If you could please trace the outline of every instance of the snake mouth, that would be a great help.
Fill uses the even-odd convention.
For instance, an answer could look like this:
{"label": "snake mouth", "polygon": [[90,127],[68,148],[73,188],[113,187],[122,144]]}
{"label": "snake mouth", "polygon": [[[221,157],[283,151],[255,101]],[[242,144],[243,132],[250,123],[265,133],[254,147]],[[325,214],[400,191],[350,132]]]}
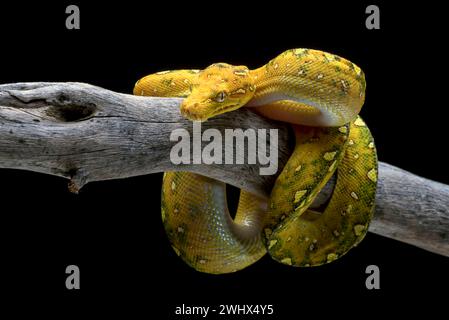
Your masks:
{"label": "snake mouth", "polygon": [[234,110],[238,108],[239,106],[239,104],[237,103],[233,104],[232,104],[218,108],[215,110],[212,116],[216,116],[226,112]]}
{"label": "snake mouth", "polygon": [[181,115],[187,119],[193,121],[198,121],[203,122],[207,120],[208,118],[203,115],[199,114],[196,112],[192,112],[192,110],[188,108],[181,108]]}
{"label": "snake mouth", "polygon": [[210,118],[222,114],[226,112],[231,111],[239,107],[239,104],[235,103],[237,104],[232,104],[220,107],[216,109],[211,113],[204,114],[198,113],[198,111],[194,109],[190,108],[181,108],[181,114],[186,118],[192,121],[198,121],[202,122],[206,121]]}

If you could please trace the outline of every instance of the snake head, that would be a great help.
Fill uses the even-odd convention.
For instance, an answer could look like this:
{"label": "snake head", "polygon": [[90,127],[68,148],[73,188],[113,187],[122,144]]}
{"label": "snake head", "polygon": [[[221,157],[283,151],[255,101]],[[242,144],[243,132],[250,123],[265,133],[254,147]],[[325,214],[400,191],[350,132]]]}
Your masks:
{"label": "snake head", "polygon": [[188,119],[198,121],[204,121],[211,117],[227,112],[235,110],[243,106],[253,97],[255,90],[254,81],[249,69],[244,66],[235,66],[223,63],[216,63],[201,71],[192,83],[192,87],[191,94],[181,103],[181,114]]}

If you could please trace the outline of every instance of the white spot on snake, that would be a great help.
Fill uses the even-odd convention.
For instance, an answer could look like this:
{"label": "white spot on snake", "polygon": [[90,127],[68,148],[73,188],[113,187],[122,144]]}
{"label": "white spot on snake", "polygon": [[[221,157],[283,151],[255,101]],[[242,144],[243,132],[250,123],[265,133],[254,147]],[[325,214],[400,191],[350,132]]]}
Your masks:
{"label": "white spot on snake", "polygon": [[349,145],[354,145],[354,142],[351,138],[348,142]]}
{"label": "white spot on snake", "polygon": [[165,210],[163,207],[161,210],[162,221],[164,222],[165,220]]}
{"label": "white spot on snake", "polygon": [[294,203],[298,203],[303,197],[307,192],[307,190],[298,190],[300,191],[296,191],[294,198]]}
{"label": "white spot on snake", "polygon": [[278,64],[276,62],[273,67],[275,68],[273,69],[277,69],[278,68]]}
{"label": "white spot on snake", "polygon": [[199,261],[200,264],[205,264],[206,262],[206,260],[202,259],[200,260]]}
{"label": "white spot on snake", "polygon": [[315,245],[314,244],[310,244],[309,249],[309,251],[313,251],[315,249]]}
{"label": "white spot on snake", "polygon": [[248,72],[247,70],[235,70],[234,73],[235,75],[242,76],[246,76]]}
{"label": "white spot on snake", "polygon": [[310,267],[310,264],[306,263],[308,264],[303,265],[306,267]]}
{"label": "white spot on snake", "polygon": [[290,235],[286,240],[286,242],[290,242],[292,239],[292,238]]}
{"label": "white spot on snake", "polygon": [[351,192],[351,194],[350,194],[352,198],[356,199],[357,201],[359,199],[357,194],[355,192]]}
{"label": "white spot on snake", "polygon": [[305,239],[306,243],[307,242],[310,240],[307,236]]}
{"label": "white spot on snake", "polygon": [[375,146],[373,142],[371,142],[368,144],[368,148],[373,149],[374,149]]}
{"label": "white spot on snake", "polygon": [[354,229],[354,233],[356,236],[360,236],[362,235],[364,230],[365,230],[365,226],[360,224],[356,225],[355,225],[353,229]]}
{"label": "white spot on snake", "polygon": [[305,52],[306,49],[295,49],[294,52],[296,55],[299,55]]}
{"label": "white spot on snake", "polygon": [[179,211],[176,207],[174,210],[174,213],[178,213]]}
{"label": "white spot on snake", "polygon": [[179,233],[183,233],[184,232],[184,228],[180,227],[178,227],[177,230]]}
{"label": "white spot on snake", "polygon": [[376,182],[377,182],[377,172],[375,168],[371,169],[367,174],[367,176],[371,181]]}
{"label": "white spot on snake", "polygon": [[305,72],[302,68],[298,73],[298,75],[303,75]]}
{"label": "white spot on snake", "polygon": [[157,93],[155,92],[159,91],[155,88],[153,90],[153,92]]}
{"label": "white spot on snake", "polygon": [[189,84],[190,83],[188,79],[184,79],[183,82],[187,84]]}
{"label": "white spot on snake", "polygon": [[174,191],[176,189],[176,185],[174,181],[172,181],[171,186],[172,191]]}
{"label": "white spot on snake", "polygon": [[324,75],[320,73],[320,74],[317,75],[317,79],[319,80],[323,78],[324,76]]}
{"label": "white spot on snake", "polygon": [[335,231],[334,229],[333,234],[335,237],[339,237],[340,233],[336,230]]}
{"label": "white spot on snake", "polygon": [[172,71],[168,70],[166,71],[161,71],[156,73],[157,75],[161,75],[166,74]]}
{"label": "white spot on snake", "polygon": [[295,170],[295,172],[299,172],[301,170],[302,166],[300,165],[298,165]]}
{"label": "white spot on snake", "polygon": [[241,88],[232,93],[241,94],[245,94],[246,92],[246,90],[245,90]]}
{"label": "white spot on snake", "polygon": [[348,133],[347,132],[347,127],[345,126],[343,126],[338,129],[339,131],[340,132],[344,134]]}
{"label": "white spot on snake", "polygon": [[312,244],[316,244],[318,240],[316,239],[315,238],[312,242],[314,243]]}
{"label": "white spot on snake", "polygon": [[355,158],[353,159],[358,159],[359,158],[359,154],[357,153],[355,153],[353,157]]}
{"label": "white spot on snake", "polygon": [[366,126],[362,119],[359,117],[354,121],[354,124],[357,126]]}
{"label": "white spot on snake", "polygon": [[195,69],[190,71],[194,72],[192,73],[198,73],[201,71],[199,70]]}
{"label": "white spot on snake", "polygon": [[285,258],[281,260],[281,263],[289,265],[292,265],[292,261],[291,258]]}
{"label": "white spot on snake", "polygon": [[335,151],[333,152],[326,152],[323,157],[324,159],[328,161],[332,161],[335,157],[335,155],[338,153]]}
{"label": "white spot on snake", "polygon": [[337,259],[338,257],[338,255],[334,253],[331,253],[327,255],[327,262],[331,262]]}
{"label": "white spot on snake", "polygon": [[144,90],[141,90],[141,96],[144,96]]}
{"label": "white spot on snake", "polygon": [[269,244],[268,249],[270,249],[279,241],[275,240],[271,240]]}
{"label": "white spot on snake", "polygon": [[344,89],[347,89],[348,86],[345,80],[340,80],[341,83]]}

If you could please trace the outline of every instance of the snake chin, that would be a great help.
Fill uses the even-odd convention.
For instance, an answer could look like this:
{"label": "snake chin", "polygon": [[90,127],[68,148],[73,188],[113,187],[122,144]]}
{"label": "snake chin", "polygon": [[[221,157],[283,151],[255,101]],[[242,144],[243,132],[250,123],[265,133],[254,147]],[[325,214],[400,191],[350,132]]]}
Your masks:
{"label": "snake chin", "polygon": [[205,121],[212,116],[209,112],[205,112],[201,106],[207,103],[202,104],[198,103],[191,104],[187,103],[184,101],[181,105],[180,111],[182,116],[189,120],[194,121],[199,121],[203,122]]}

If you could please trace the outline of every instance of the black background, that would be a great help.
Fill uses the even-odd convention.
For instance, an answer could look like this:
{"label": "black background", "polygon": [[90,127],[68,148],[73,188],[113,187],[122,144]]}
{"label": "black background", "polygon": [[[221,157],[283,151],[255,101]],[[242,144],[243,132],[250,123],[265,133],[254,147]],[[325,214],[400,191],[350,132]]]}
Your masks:
{"label": "black background", "polygon": [[[381,10],[381,30],[365,29],[365,8],[369,3],[359,2],[355,4],[295,2],[220,2],[204,4],[166,2],[156,5],[153,1],[116,3],[76,1],[81,11],[81,30],[65,29],[65,9],[69,2],[55,3],[1,3],[0,8],[0,83],[31,81],[75,81],[91,83],[116,91],[130,93],[136,80],[145,75],[160,70],[182,68],[201,68],[218,61],[258,67],[288,48],[308,47],[332,52],[347,58],[363,68],[367,81],[367,98],[362,114],[376,140],[380,160],[395,165],[419,175],[449,184],[447,165],[447,102],[443,99],[447,82],[442,76],[447,68],[447,54],[442,44],[447,41],[442,8],[428,2],[419,4],[374,2]],[[268,257],[238,273],[220,276],[201,274],[189,268],[174,254],[167,241],[160,218],[160,195],[161,173],[115,181],[90,183],[77,195],[69,194],[66,180],[35,173],[2,169],[0,173],[1,289],[8,295],[5,305],[12,306],[15,313],[52,311],[61,318],[74,313],[86,315],[93,312],[100,314],[139,313],[162,320],[173,314],[175,306],[183,304],[205,305],[232,304],[274,304],[276,316],[289,319],[312,315],[358,318],[370,315],[411,314],[418,310],[433,312],[442,307],[439,298],[447,300],[444,290],[448,285],[449,259],[402,243],[371,234],[345,257],[329,265],[308,269],[296,269],[276,263]],[[65,266],[75,264],[81,268],[81,291],[65,290]],[[365,267],[371,264],[379,265],[381,272],[381,291],[365,289]]]}

